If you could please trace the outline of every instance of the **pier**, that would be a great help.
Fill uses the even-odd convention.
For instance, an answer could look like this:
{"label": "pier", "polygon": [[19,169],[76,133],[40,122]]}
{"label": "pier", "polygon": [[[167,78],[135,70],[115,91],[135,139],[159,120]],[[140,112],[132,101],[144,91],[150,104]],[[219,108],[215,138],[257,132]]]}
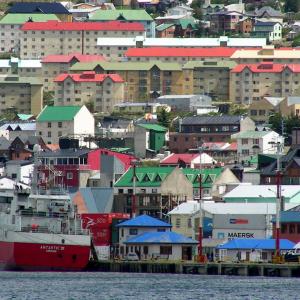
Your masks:
{"label": "pier", "polygon": [[136,262],[134,261],[101,261],[99,262],[91,262],[87,268],[86,271],[105,272],[123,272],[146,273],[162,273],[185,274],[212,275],[221,275],[244,276],[257,276],[280,277],[300,277],[300,263],[277,264],[263,263],[207,263],[203,264],[195,263],[175,262],[143,261]]}

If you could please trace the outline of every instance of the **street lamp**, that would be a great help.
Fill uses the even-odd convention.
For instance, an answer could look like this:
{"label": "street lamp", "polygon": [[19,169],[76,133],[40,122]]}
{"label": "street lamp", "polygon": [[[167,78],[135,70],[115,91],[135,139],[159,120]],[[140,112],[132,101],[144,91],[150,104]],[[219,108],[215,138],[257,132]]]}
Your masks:
{"label": "street lamp", "polygon": [[135,159],[133,160],[131,160],[131,165],[133,169],[133,179],[132,177],[133,183],[133,192],[131,204],[131,217],[134,218],[136,217],[136,178],[136,168],[139,164],[139,160]]}

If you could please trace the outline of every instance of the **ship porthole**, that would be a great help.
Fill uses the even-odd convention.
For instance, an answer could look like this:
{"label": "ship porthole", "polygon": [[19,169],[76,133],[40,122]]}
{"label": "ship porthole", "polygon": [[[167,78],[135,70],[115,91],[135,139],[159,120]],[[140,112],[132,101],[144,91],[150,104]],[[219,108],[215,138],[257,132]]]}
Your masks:
{"label": "ship porthole", "polygon": [[62,239],[61,242],[63,245],[65,243],[65,239]]}

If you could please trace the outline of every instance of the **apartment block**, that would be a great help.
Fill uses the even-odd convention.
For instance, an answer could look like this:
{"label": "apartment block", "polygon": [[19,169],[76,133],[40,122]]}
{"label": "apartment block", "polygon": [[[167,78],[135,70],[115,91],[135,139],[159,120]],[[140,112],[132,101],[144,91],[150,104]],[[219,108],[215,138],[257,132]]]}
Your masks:
{"label": "apartment block", "polygon": [[42,59],[42,75],[44,82],[44,89],[47,91],[54,91],[54,79],[60,74],[64,73],[68,73],[71,67],[75,64],[79,62],[87,62],[102,61],[104,60],[103,56],[99,55],[87,55],[78,53],[74,53],[69,55],[51,55],[47,56]]}
{"label": "apartment block", "polygon": [[214,100],[229,100],[230,75],[230,71],[236,66],[236,63],[231,61],[190,61],[183,66],[183,70],[185,81],[185,86],[190,86],[186,89],[193,90],[193,94],[205,94],[210,96]]}
{"label": "apartment block", "polygon": [[45,22],[49,20],[54,20],[58,21],[59,19],[53,14],[15,14],[9,13],[4,16],[0,21],[0,40],[1,44],[0,49],[0,53],[10,53],[19,54],[20,50],[20,33],[21,33],[20,29],[24,23],[29,22],[27,21],[34,22]]}
{"label": "apartment block", "polygon": [[9,109],[14,109],[20,113],[24,113],[36,115],[42,110],[43,102],[43,84],[41,80],[37,78],[31,77],[20,77],[17,75],[12,74],[10,75],[0,76],[0,114],[4,113]]}
{"label": "apartment block", "polygon": [[[122,77],[125,83],[124,90],[124,101],[137,101],[146,100],[150,98],[155,98],[161,95],[176,94],[183,94],[185,90],[185,84],[182,71],[182,67],[179,63],[161,62],[104,62],[78,63],[71,67],[70,71],[76,73],[80,73],[84,71],[92,71],[98,74],[104,74],[117,73]],[[189,89],[187,93],[192,93]]]}
{"label": "apartment block", "polygon": [[92,71],[76,74],[61,74],[56,77],[54,81],[55,83],[55,105],[63,106],[64,105],[70,106],[71,105],[81,105],[88,104],[96,112],[101,112],[108,113],[112,112],[115,104],[123,101],[124,93],[124,81],[120,75],[116,74],[97,74]]}
{"label": "apartment block", "polygon": [[93,22],[67,22],[49,21],[47,22],[27,22],[21,27],[20,44],[21,49],[20,54],[21,58],[26,58],[30,59],[48,56],[49,55],[65,55],[73,53],[90,54],[97,54],[97,37],[133,37],[144,34],[144,28],[142,24],[138,23],[126,23],[119,21],[103,22],[99,23]]}
{"label": "apartment block", "polygon": [[126,51],[125,56],[128,61],[143,61],[141,62],[150,61],[173,62],[184,63],[188,61],[219,61],[228,60],[234,53],[238,49],[234,48],[224,47],[200,48],[185,48],[181,47],[177,48],[167,47],[151,47],[147,48],[131,48]]}
{"label": "apartment block", "polygon": [[261,49],[239,49],[233,53],[230,59],[240,64],[251,64],[267,62],[280,63],[291,64],[295,64],[299,63],[300,57],[300,49],[296,48],[283,48],[275,49],[274,46],[266,46]]}
{"label": "apartment block", "polygon": [[264,97],[284,97],[288,96],[299,95],[300,89],[300,64],[273,64],[271,61],[259,64],[242,64],[238,65],[231,71],[230,88],[230,100],[238,104],[242,103],[248,105],[255,101],[258,101]]}
{"label": "apartment block", "polygon": [[18,58],[12,57],[9,59],[1,59],[0,62],[0,74],[6,75],[9,74],[16,74],[20,76],[21,77],[38,77],[40,78],[42,74],[42,68],[40,60],[22,60]]}
{"label": "apartment block", "polygon": [[98,22],[117,21],[121,21],[129,23],[132,22],[136,22],[140,23],[144,26],[147,37],[155,37],[155,22],[151,16],[145,10],[141,9],[119,9],[115,10],[99,10],[89,15],[89,20]]}

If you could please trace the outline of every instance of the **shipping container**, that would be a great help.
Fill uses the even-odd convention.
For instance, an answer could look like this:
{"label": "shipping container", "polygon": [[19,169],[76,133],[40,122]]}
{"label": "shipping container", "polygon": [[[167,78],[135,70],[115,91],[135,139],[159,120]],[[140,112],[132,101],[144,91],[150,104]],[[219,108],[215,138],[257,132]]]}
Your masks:
{"label": "shipping container", "polygon": [[95,246],[95,250],[97,255],[98,260],[109,260],[110,258],[110,246]]}
{"label": "shipping container", "polygon": [[93,242],[95,246],[102,245],[110,245],[111,243],[111,229],[109,228],[100,228],[94,227],[90,229],[90,230],[93,240]]}
{"label": "shipping container", "polygon": [[121,213],[113,213],[105,214],[99,213],[95,213],[93,214],[82,214],[81,217],[83,225],[83,228],[88,229],[92,226],[104,227],[106,224],[108,228],[108,225],[112,224],[113,219],[129,219],[130,217],[130,215],[129,214]]}

